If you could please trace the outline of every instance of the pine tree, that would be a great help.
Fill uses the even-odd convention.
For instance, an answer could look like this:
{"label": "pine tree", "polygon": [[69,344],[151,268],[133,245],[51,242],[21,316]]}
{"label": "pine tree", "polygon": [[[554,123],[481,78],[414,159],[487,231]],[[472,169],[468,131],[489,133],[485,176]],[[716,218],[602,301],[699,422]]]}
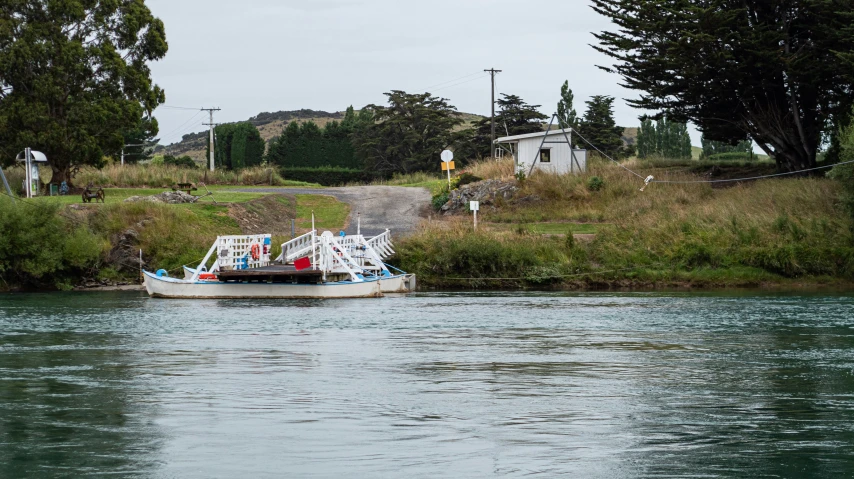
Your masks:
{"label": "pine tree", "polygon": [[623,128],[616,126],[613,114],[613,105],[614,97],[598,95],[586,102],[587,108],[579,126],[579,130],[584,139],[606,154],[614,158],[619,158],[626,153],[622,138]]}
{"label": "pine tree", "polygon": [[[540,105],[529,105],[517,95],[510,95],[501,93],[501,98],[496,101],[498,109],[495,119],[497,137],[518,135],[543,131],[544,127],[542,121],[549,118],[545,115],[539,112]],[[490,117],[482,119],[476,123],[473,129],[460,133],[460,142],[459,158],[488,157],[490,153],[491,129]]]}
{"label": "pine tree", "polygon": [[578,128],[578,121],[577,114],[573,106],[574,98],[573,92],[569,87],[568,80],[564,82],[561,88],[561,98],[557,105],[557,115],[559,122],[559,126],[563,128]]}

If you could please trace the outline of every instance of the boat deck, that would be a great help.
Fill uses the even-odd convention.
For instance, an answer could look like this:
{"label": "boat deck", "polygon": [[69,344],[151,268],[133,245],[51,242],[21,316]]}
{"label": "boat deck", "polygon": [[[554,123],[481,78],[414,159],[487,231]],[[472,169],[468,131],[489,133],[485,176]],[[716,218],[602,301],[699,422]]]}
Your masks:
{"label": "boat deck", "polygon": [[317,269],[310,269],[298,270],[292,265],[271,265],[269,266],[239,270],[220,271],[216,273],[219,280],[224,281],[241,281],[310,283],[320,281],[323,275],[322,271]]}

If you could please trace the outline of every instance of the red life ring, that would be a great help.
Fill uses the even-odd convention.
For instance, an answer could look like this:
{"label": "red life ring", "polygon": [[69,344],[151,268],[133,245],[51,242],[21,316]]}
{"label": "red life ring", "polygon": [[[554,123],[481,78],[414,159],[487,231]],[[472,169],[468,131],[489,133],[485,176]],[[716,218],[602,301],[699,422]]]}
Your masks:
{"label": "red life ring", "polygon": [[258,260],[260,257],[260,246],[257,242],[251,246],[251,256],[253,260]]}
{"label": "red life ring", "polygon": [[216,280],[217,278],[216,274],[210,273],[200,273],[199,275],[199,279],[202,280]]}

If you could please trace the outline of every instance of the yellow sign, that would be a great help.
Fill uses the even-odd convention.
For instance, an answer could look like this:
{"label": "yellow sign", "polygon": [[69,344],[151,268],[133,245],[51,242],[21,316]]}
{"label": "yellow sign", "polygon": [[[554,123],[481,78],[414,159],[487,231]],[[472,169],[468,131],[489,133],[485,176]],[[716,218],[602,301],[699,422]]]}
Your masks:
{"label": "yellow sign", "polygon": [[442,171],[450,170],[454,170],[455,168],[454,161],[449,161],[451,162],[443,162],[441,163],[441,167]]}

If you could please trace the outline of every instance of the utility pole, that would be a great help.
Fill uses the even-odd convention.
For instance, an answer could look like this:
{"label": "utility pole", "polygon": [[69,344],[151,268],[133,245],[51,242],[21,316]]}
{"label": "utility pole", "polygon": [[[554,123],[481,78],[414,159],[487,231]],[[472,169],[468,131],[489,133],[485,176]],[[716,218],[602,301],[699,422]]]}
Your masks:
{"label": "utility pole", "polygon": [[[125,155],[126,157],[124,148],[129,147],[144,147],[149,145],[144,143],[142,144],[125,144],[121,151],[121,165],[123,166],[124,165]],[[132,152],[131,155],[133,155]]]}
{"label": "utility pole", "polygon": [[201,111],[208,111],[210,115],[210,122],[203,125],[210,125],[210,163],[209,168],[212,173],[215,169],[214,158],[214,128],[216,125],[213,121],[213,115],[215,111],[220,111],[220,108],[202,108]]}
{"label": "utility pole", "polygon": [[491,159],[495,156],[494,153],[495,131],[495,75],[503,70],[497,70],[493,68],[483,70],[486,72],[489,72],[491,77],[491,92],[492,90],[491,99],[491,132],[490,155]]}

